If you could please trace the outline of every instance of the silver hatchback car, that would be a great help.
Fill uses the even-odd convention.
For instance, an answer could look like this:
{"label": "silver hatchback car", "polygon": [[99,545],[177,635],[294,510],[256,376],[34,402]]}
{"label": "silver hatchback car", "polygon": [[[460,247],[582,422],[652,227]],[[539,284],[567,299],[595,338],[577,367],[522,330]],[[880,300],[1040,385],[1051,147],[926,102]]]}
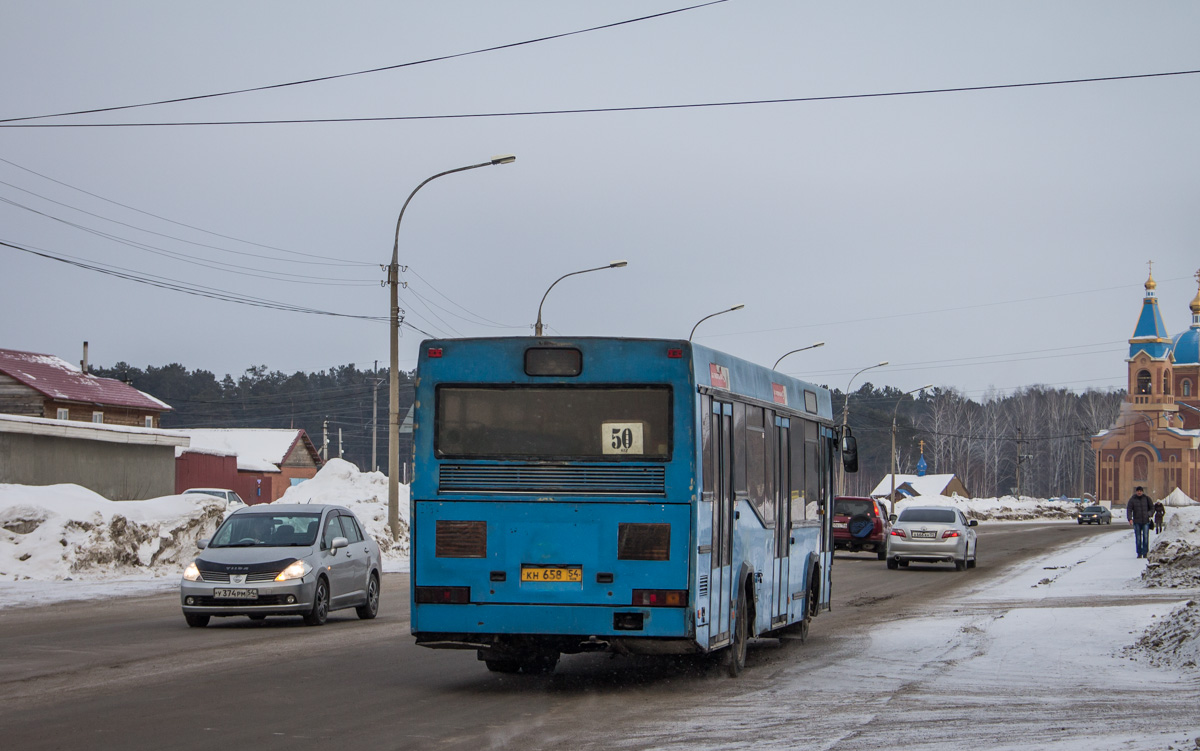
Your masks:
{"label": "silver hatchback car", "polygon": [[186,568],[181,585],[181,606],[188,626],[205,627],[213,616],[248,616],[255,620],[278,615],[301,615],[307,625],[322,625],[331,610],[354,607],[361,619],[372,619],[378,613],[382,565],[380,549],[350,510],[336,505],[297,504],[262,504],[237,509],[225,519],[212,538],[198,541],[203,552]]}
{"label": "silver hatchback car", "polygon": [[932,507],[907,507],[896,517],[887,544],[887,565],[889,569],[895,569],[913,562],[952,562],[959,571],[975,567],[977,558],[977,520],[968,520],[959,510],[949,507]]}

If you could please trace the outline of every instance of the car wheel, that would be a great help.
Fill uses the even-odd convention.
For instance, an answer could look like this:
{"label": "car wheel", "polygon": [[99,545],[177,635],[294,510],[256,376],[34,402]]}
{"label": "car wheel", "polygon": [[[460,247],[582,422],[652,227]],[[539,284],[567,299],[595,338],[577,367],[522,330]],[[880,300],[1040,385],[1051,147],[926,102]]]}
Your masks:
{"label": "car wheel", "polygon": [[305,624],[311,626],[318,626],[322,625],[326,622],[329,611],[329,593],[327,581],[322,577],[317,580],[316,588],[314,594],[314,601],[311,611],[303,616]]}
{"label": "car wheel", "polygon": [[492,660],[485,660],[485,665],[489,671],[501,673],[512,674],[519,672],[521,665],[518,661],[505,659],[496,659]]}
{"label": "car wheel", "polygon": [[1082,519],[1079,519],[1078,522],[1079,525],[1082,525],[1084,523]]}
{"label": "car wheel", "polygon": [[900,567],[906,568],[909,567],[910,562],[905,560],[900,560],[899,563]]}
{"label": "car wheel", "polygon": [[964,557],[961,559],[955,559],[954,563],[956,571],[965,571],[967,567],[968,562],[966,556],[966,552],[964,549]]}
{"label": "car wheel", "polygon": [[745,669],[748,644],[748,609],[746,605],[745,584],[737,602],[737,609],[733,632],[733,640],[725,656],[725,667],[731,677],[737,677]]}
{"label": "car wheel", "polygon": [[891,570],[896,570],[900,567],[900,562],[894,558],[888,558],[887,561],[887,568]]}
{"label": "car wheel", "polygon": [[886,548],[878,548],[876,552],[878,560],[883,560],[887,558]]}
{"label": "car wheel", "polygon": [[972,556],[968,561],[967,566],[972,569],[976,567],[978,558],[977,542]]}
{"label": "car wheel", "polygon": [[356,612],[359,618],[365,620],[374,619],[378,612],[380,592],[380,585],[377,575],[372,573],[368,582],[366,602],[363,605],[356,607]]}
{"label": "car wheel", "polygon": [[190,614],[184,614],[185,620],[189,627],[200,628],[207,626],[210,620],[210,616],[206,615]]}

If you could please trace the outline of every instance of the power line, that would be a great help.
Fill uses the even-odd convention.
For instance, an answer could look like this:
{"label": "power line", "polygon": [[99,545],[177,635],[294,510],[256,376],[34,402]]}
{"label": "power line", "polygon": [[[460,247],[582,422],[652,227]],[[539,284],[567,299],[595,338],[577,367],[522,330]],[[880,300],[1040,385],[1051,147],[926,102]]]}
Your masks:
{"label": "power line", "polygon": [[1147,79],[1200,74],[1200,69],[1166,72],[972,86],[852,94],[658,105],[582,108],[422,115],[329,118],[301,118],[258,120],[226,120],[111,123],[36,123],[0,121],[0,128],[121,128],[222,126],[359,123],[549,116],[562,115],[601,114],[754,106],[958,93],[1055,86]]}
{"label": "power line", "polygon": [[14,118],[0,119],[0,124],[40,119],[115,111],[214,98],[297,86],[393,70],[524,46],[617,27],[659,18],[722,3],[728,0],[713,0],[705,3],[612,23],[523,41],[392,65],[345,73],[328,75],[295,81],[193,96],[182,97],[128,105],[124,105]]}
{"label": "power line", "polygon": [[[232,236],[219,233],[189,224],[181,222],[119,202],[56,179],[1,157],[0,161],[18,169],[59,185],[109,203],[156,219],[207,234],[245,244],[294,255],[312,258],[323,258],[328,263],[327,257],[287,249],[246,240]],[[375,266],[376,264],[367,262],[343,260],[339,263],[329,263],[329,265],[362,266]]]}

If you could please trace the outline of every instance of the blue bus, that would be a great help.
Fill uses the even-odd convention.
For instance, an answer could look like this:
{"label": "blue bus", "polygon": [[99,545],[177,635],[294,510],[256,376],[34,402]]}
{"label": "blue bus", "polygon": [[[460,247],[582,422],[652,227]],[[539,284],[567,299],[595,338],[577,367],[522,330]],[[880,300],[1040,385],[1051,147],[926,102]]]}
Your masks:
{"label": "blue bus", "polygon": [[829,506],[835,457],[840,453],[847,472],[858,469],[853,436],[845,435],[839,448],[828,390],[686,340],[522,337],[427,340],[420,347],[414,414],[414,476],[410,489],[411,630],[419,646],[474,650],[493,672],[552,672],[561,654],[608,650],[624,654],[702,654],[724,650],[723,661],[733,676],[743,670],[748,638],[791,630],[804,639],[812,618],[829,607],[833,542]]}

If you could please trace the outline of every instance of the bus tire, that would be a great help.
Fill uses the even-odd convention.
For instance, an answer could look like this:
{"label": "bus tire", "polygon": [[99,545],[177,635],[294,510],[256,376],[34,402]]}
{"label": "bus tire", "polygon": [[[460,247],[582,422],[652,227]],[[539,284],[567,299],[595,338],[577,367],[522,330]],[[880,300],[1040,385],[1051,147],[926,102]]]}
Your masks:
{"label": "bus tire", "polygon": [[515,660],[493,659],[491,660],[485,660],[485,664],[488,670],[492,672],[512,674],[519,672],[521,664]]}
{"label": "bus tire", "polygon": [[748,644],[748,611],[745,593],[745,585],[743,585],[742,591],[738,598],[732,640],[725,657],[725,667],[731,677],[738,677],[745,668]]}
{"label": "bus tire", "polygon": [[555,652],[554,653],[542,654],[524,661],[520,665],[522,672],[532,675],[548,674],[554,671],[559,659],[559,653]]}

